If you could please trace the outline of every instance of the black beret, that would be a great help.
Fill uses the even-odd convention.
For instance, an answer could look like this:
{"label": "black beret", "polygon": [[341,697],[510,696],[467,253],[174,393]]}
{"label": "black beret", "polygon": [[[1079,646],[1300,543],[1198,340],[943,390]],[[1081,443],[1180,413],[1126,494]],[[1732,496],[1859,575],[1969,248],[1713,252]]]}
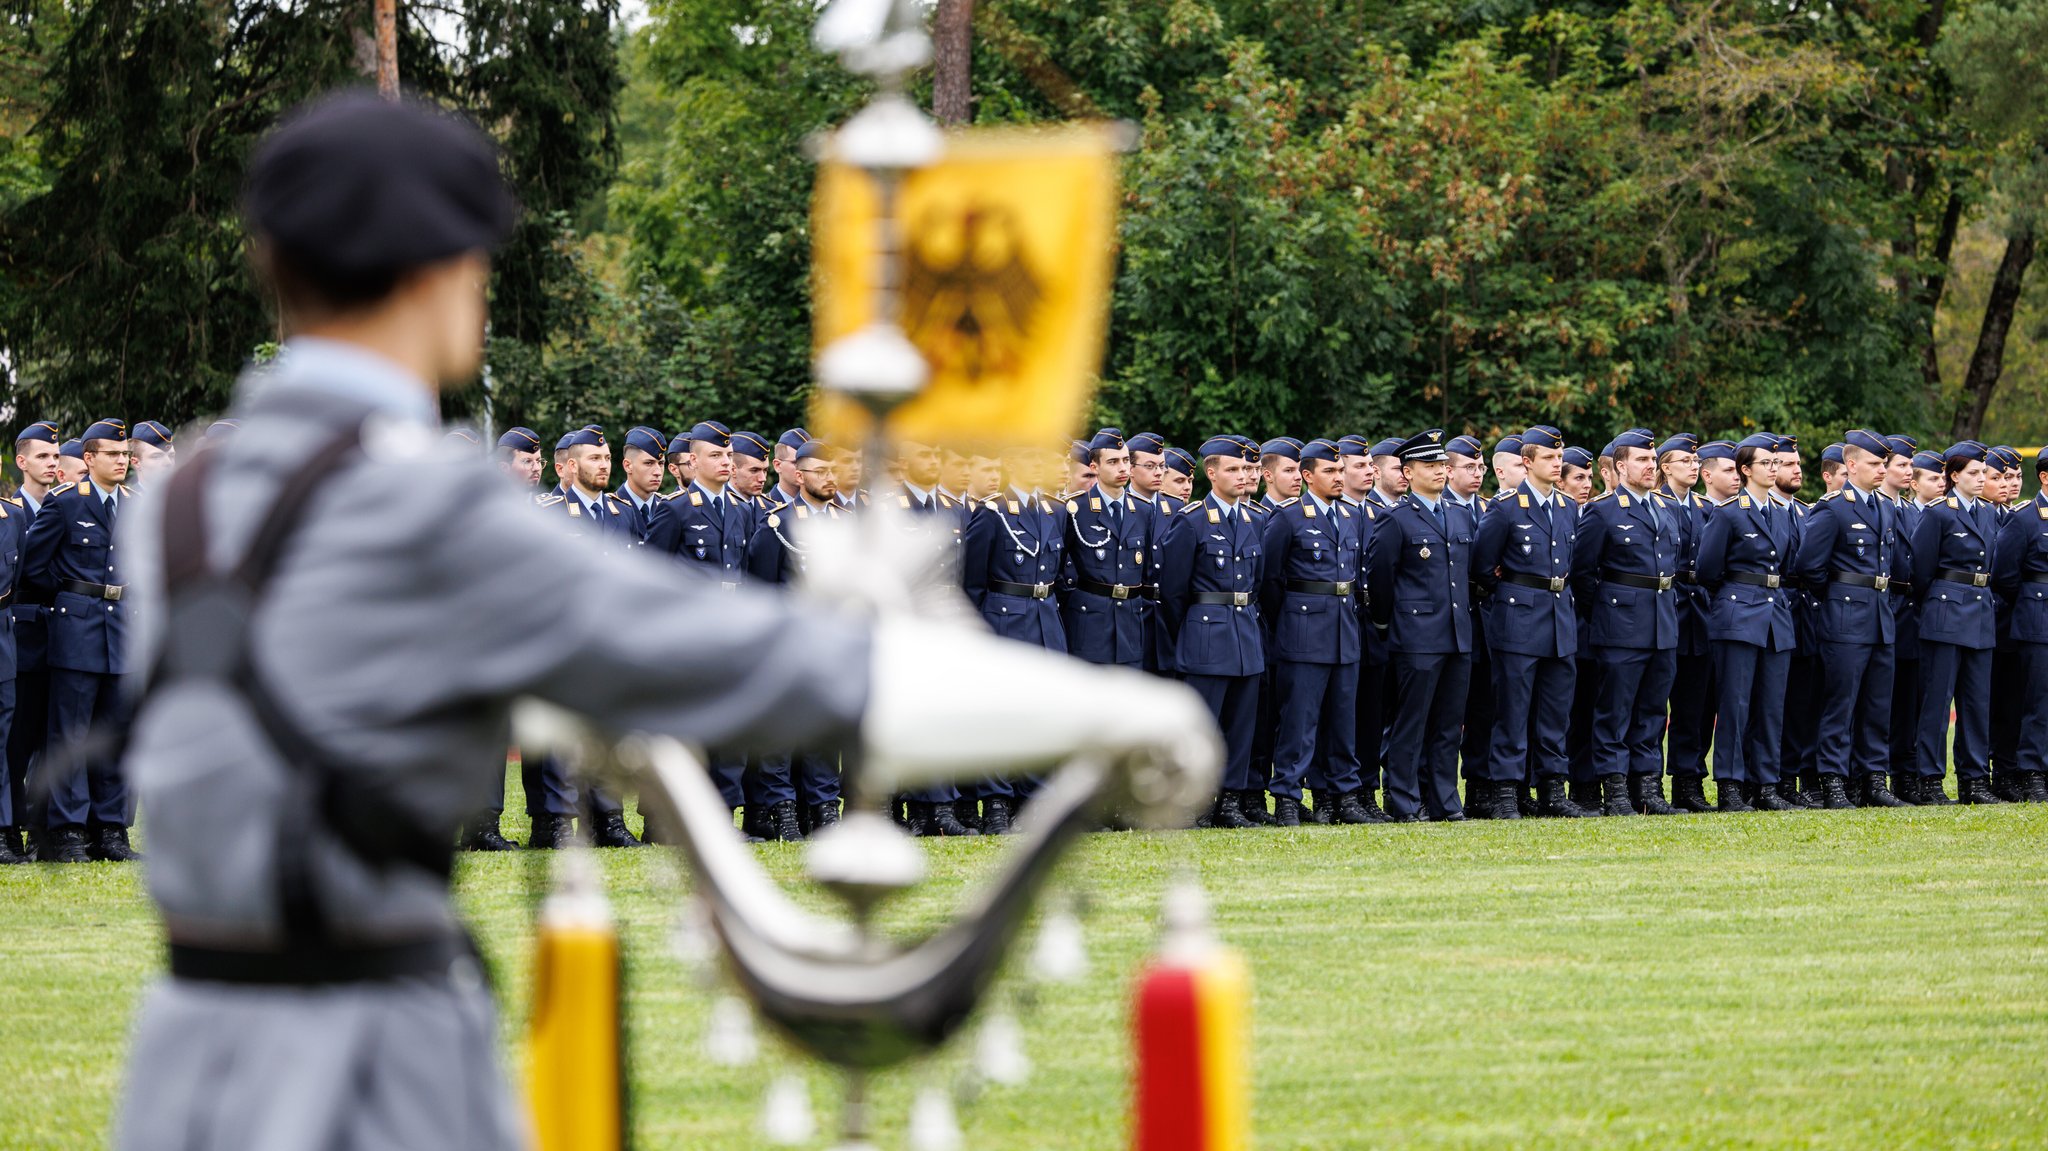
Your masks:
{"label": "black beret", "polygon": [[244,188],[243,207],[250,228],[289,252],[332,271],[352,274],[395,271],[431,263],[468,251],[494,249],[510,233],[519,209],[501,174],[495,145],[468,119],[415,100],[388,101],[367,90],[354,89],[319,98],[289,113],[253,152]]}

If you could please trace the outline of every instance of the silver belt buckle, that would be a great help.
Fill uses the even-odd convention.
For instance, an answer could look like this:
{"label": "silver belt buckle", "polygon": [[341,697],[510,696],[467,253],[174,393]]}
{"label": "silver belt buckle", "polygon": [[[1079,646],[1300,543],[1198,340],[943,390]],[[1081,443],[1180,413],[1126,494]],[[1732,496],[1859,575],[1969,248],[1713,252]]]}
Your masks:
{"label": "silver belt buckle", "polygon": [[103,585],[102,595],[105,600],[117,602],[121,600],[124,590],[124,586],[118,585]]}
{"label": "silver belt buckle", "polygon": [[1670,590],[1674,585],[1675,577],[1668,575],[1660,575],[1658,578],[1658,591]]}
{"label": "silver belt buckle", "polygon": [[1888,575],[1879,575],[1874,578],[1873,589],[1880,591],[1888,591],[1890,580]]}
{"label": "silver belt buckle", "polygon": [[1335,594],[1340,597],[1350,595],[1353,590],[1353,583],[1350,581],[1341,581],[1335,584]]}
{"label": "silver belt buckle", "polygon": [[1566,577],[1550,577],[1549,582],[1549,590],[1555,593],[1562,593],[1566,585]]}
{"label": "silver belt buckle", "polygon": [[1980,588],[1987,587],[1989,579],[1988,573],[1983,573],[1975,573],[1973,577],[1972,586]]}
{"label": "silver belt buckle", "polygon": [[1111,584],[1111,598],[1118,600],[1127,600],[1131,593],[1132,588],[1128,585],[1116,584]]}
{"label": "silver belt buckle", "polygon": [[1042,599],[1050,595],[1051,591],[1051,585],[1046,583],[1036,583],[1032,585],[1032,592],[1033,598]]}
{"label": "silver belt buckle", "polygon": [[1240,591],[1232,593],[1233,598],[1232,601],[1234,606],[1247,606],[1250,602],[1250,593]]}
{"label": "silver belt buckle", "polygon": [[1781,578],[1779,574],[1775,573],[1767,573],[1765,586],[1769,589],[1779,589],[1781,585]]}

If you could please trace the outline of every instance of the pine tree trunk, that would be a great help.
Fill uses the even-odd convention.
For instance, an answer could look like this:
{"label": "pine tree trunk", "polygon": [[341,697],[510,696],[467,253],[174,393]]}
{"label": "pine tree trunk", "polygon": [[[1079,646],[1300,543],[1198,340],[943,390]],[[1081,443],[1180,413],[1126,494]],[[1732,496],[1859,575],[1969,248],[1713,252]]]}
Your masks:
{"label": "pine tree trunk", "polygon": [[947,125],[965,125],[971,118],[971,77],[973,0],[939,0],[933,23],[934,71],[933,113],[938,122]]}
{"label": "pine tree trunk", "polygon": [[1965,401],[1957,413],[1952,429],[1953,439],[1977,439],[2002,370],[2005,345],[2024,284],[2025,275],[2035,255],[2035,232],[2030,224],[2011,236],[1997,270],[1980,327],[1979,335],[1964,381]]}

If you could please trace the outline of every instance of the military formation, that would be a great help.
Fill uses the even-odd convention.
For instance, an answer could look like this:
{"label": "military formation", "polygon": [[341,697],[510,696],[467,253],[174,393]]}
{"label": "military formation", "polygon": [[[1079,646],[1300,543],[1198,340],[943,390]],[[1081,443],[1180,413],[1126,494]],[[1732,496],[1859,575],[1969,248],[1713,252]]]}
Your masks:
{"label": "military formation", "polygon": [[[1107,427],[1063,457],[1025,448],[988,457],[899,442],[877,482],[864,487],[860,455],[791,429],[771,438],[707,419],[673,435],[636,426],[615,450],[601,426],[579,426],[551,440],[516,426],[490,448],[497,465],[578,547],[659,554],[726,590],[798,580],[811,526],[888,502],[947,539],[945,570],[994,633],[1011,640],[1183,680],[1207,703],[1229,749],[1223,788],[1201,825],[1225,828],[2048,801],[2048,497],[2023,498],[2021,453],[1970,441],[1927,452],[1909,437],[1854,430],[1818,454],[1825,495],[1801,500],[1805,460],[1793,438],[1761,432],[1736,443],[1630,429],[1595,455],[1541,424],[1487,446],[1437,430],[1386,440],[1213,437],[1190,451]],[[174,434],[158,421],[99,420],[73,440],[42,420],[16,436],[20,490],[0,508],[0,552],[12,626],[0,647],[8,774],[0,795],[0,862],[129,860],[135,807],[105,736],[119,727],[127,615],[113,529],[125,500],[175,463]],[[712,749],[710,771],[750,840],[799,840],[840,817],[840,764],[818,754],[734,755]],[[581,829],[597,846],[638,847],[621,797],[578,782],[551,756],[519,756],[533,847],[561,846]],[[996,778],[896,796],[895,817],[917,835],[1004,834],[1031,795],[1033,779]],[[508,850],[498,805],[480,812],[461,835],[470,850]],[[476,434],[457,428],[449,440],[482,449]]]}

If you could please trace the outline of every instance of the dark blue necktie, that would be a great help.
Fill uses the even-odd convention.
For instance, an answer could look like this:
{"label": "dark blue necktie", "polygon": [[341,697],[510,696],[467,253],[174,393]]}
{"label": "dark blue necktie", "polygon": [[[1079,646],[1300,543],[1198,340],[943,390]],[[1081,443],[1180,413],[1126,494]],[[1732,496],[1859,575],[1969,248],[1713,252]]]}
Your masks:
{"label": "dark blue necktie", "polygon": [[1439,530],[1447,537],[1448,533],[1447,524],[1447,514],[1443,502],[1439,501],[1434,508],[1434,517]]}

